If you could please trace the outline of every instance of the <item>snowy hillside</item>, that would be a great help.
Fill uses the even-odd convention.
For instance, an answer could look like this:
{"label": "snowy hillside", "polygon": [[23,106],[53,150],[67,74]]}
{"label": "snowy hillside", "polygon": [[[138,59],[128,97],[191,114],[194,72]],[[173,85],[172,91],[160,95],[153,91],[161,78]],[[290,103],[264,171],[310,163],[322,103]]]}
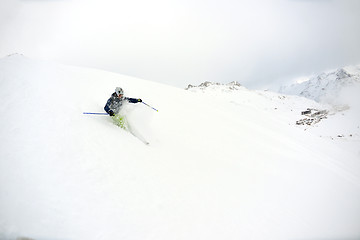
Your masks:
{"label": "snowy hillside", "polygon": [[[121,239],[186,240],[197,239],[360,239],[360,154],[356,140],[345,147],[342,142],[320,137],[295,124],[307,107],[322,108],[321,104],[304,98],[267,92],[249,91],[245,87],[183,90],[143,80],[93,69],[71,67],[36,61],[17,55],[0,59],[0,194],[0,239],[32,238],[36,240],[59,239],[95,239],[114,240]],[[136,97],[157,108],[157,112],[141,103],[125,105],[125,111],[130,123],[151,143],[147,146],[127,132],[113,124],[108,115],[84,115],[83,112],[102,112],[107,99],[117,86],[123,87],[127,97]]]}

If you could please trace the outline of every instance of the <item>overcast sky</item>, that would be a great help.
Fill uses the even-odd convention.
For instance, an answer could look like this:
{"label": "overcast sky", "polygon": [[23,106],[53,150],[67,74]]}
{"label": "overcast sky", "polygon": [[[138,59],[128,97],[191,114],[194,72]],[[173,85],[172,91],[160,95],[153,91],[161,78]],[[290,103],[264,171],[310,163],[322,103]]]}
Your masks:
{"label": "overcast sky", "polygon": [[34,0],[0,0],[0,57],[17,52],[31,58],[49,60],[72,65],[93,67],[164,83],[183,88],[190,84],[198,84],[204,81],[227,82],[238,81],[248,88],[262,89],[276,86],[302,76],[306,76],[346,65],[360,64],[360,0],[200,0]]}

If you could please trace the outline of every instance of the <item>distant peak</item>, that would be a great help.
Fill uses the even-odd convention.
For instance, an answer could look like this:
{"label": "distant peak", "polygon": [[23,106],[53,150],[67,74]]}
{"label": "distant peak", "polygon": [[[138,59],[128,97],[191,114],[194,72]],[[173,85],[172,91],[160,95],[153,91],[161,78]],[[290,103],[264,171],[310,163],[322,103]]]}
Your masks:
{"label": "distant peak", "polygon": [[339,79],[340,79],[352,77],[352,73],[351,75],[350,73],[345,70],[347,69],[341,68],[337,70],[335,74],[336,74],[338,80]]}
{"label": "distant peak", "polygon": [[235,81],[233,81],[225,85],[230,86],[236,86],[241,87],[242,86],[239,82]]}
{"label": "distant peak", "polygon": [[344,98],[343,94],[343,90],[347,88],[351,88],[355,86],[355,84],[360,84],[360,66],[345,66],[332,71],[324,72],[317,76],[311,78],[307,81],[301,83],[295,84],[288,86],[282,86],[280,89],[280,93],[284,93],[292,95],[297,95],[305,97],[320,102],[332,103],[336,103],[337,99]]}
{"label": "distant peak", "polygon": [[7,57],[9,58],[14,57],[25,57],[23,54],[19,53],[13,53],[6,56]]}
{"label": "distant peak", "polygon": [[28,59],[25,55],[18,53],[13,53],[8,55],[7,55],[3,57],[0,58],[3,60],[8,60],[12,61],[16,60],[14,61],[28,60]]}
{"label": "distant peak", "polygon": [[213,88],[211,89],[218,88],[225,88],[229,90],[239,90],[237,89],[243,86],[239,83],[240,82],[234,81],[230,82],[226,84],[215,82],[206,81],[200,84],[201,85],[196,86],[189,84],[185,89],[185,90],[194,89],[199,89],[204,90],[208,88]]}

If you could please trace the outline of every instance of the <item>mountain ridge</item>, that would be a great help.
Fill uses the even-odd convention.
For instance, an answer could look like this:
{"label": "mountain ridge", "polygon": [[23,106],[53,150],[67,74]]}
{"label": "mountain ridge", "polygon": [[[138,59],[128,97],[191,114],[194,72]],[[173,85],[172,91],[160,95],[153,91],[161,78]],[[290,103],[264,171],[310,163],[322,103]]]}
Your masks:
{"label": "mountain ridge", "polygon": [[[286,94],[302,96],[320,102],[333,104],[337,104],[339,99],[340,101],[343,96],[343,89],[344,90],[360,85],[360,65],[354,65],[340,68],[328,72],[324,72],[314,77],[309,78],[308,80],[300,83],[296,83],[280,87],[279,92]],[[356,95],[355,91],[353,94]]]}

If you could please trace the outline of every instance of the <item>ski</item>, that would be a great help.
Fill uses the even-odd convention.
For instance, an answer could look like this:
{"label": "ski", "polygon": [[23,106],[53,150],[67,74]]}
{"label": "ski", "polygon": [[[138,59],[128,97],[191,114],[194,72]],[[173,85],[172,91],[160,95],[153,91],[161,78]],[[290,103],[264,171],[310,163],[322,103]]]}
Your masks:
{"label": "ski", "polygon": [[145,144],[145,145],[149,145],[149,143],[139,132],[134,129],[129,126],[131,125],[126,126],[129,128],[127,128],[128,132],[129,132],[135,137]]}
{"label": "ski", "polygon": [[149,143],[136,129],[132,128],[127,119],[126,116],[120,115],[116,115],[112,117],[114,124],[121,128],[130,133],[135,137],[145,144],[145,145],[149,145]]}

